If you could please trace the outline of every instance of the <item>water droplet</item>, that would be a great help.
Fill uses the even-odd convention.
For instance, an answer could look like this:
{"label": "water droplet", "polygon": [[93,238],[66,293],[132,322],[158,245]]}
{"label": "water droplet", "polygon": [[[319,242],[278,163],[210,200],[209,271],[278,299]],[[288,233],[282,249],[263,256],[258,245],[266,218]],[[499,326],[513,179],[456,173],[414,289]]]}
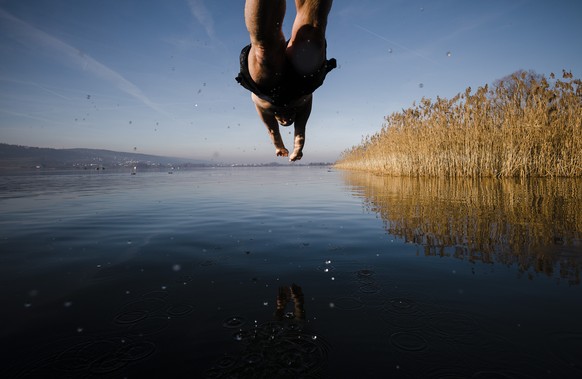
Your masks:
{"label": "water droplet", "polygon": [[132,124],[132,121],[130,119],[129,124]]}
{"label": "water droplet", "polygon": [[451,57],[452,54],[449,50],[446,54],[447,57]]}
{"label": "water droplet", "polygon": [[64,302],[64,307],[65,307],[67,308],[72,306],[72,302],[71,301],[68,301]]}
{"label": "water droplet", "polygon": [[325,264],[331,264],[331,260],[327,260],[326,259]]}
{"label": "water droplet", "polygon": [[263,304],[264,306],[268,306],[269,302],[268,304],[268,301],[264,301]]}
{"label": "water droplet", "polygon": [[418,87],[419,85],[419,88],[423,88],[424,86],[424,84],[423,83],[419,83]]}
{"label": "water droplet", "polygon": [[163,290],[166,290],[168,288],[165,286],[161,286],[162,291]]}
{"label": "water droplet", "polygon": [[25,303],[24,306],[25,308],[29,308],[33,305],[30,303]]}
{"label": "water droplet", "polygon": [[[132,243],[132,240],[128,240],[127,243],[129,245],[133,244]],[[135,147],[134,150],[136,149]]]}
{"label": "water droplet", "polygon": [[88,101],[89,100],[91,99],[91,95],[88,94],[86,97]]}
{"label": "water droplet", "polygon": [[179,264],[175,264],[172,266],[172,270],[176,272],[181,270],[181,266]]}
{"label": "water droplet", "polygon": [[78,333],[80,333],[84,331],[85,330],[81,327],[78,327],[77,330]]}
{"label": "water droplet", "polygon": [[393,53],[393,49],[391,48],[389,48],[388,51],[388,53],[391,53],[389,54]]}
{"label": "water droplet", "polygon": [[329,305],[330,308],[334,308],[335,306],[336,305],[332,302],[330,302]]}

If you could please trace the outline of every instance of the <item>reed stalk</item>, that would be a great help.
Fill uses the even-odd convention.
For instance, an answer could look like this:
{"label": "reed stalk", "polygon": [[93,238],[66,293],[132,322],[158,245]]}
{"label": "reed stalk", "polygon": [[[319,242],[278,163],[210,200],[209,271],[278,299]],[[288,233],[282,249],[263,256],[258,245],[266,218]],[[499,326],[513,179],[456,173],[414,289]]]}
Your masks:
{"label": "reed stalk", "polygon": [[549,79],[531,72],[519,71],[499,81],[492,86],[486,85],[473,92],[470,87],[450,100],[438,97],[434,100],[424,98],[410,108],[387,116],[381,130],[374,135],[364,137],[360,144],[343,152],[335,165],[337,168],[366,171],[395,176],[470,177],[582,177],[582,81],[575,79],[570,72],[563,71],[561,80],[551,74]]}

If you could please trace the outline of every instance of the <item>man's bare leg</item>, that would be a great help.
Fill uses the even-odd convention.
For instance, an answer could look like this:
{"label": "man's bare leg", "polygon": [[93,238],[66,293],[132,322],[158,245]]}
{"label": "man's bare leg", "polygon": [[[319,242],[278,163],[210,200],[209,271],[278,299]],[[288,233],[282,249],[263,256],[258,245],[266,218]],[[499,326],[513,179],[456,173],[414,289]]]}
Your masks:
{"label": "man's bare leg", "polygon": [[326,47],[325,34],[328,15],[331,9],[333,0],[295,0],[297,10],[297,14],[293,24],[292,35],[286,51],[287,55],[293,63],[296,70],[301,73],[306,74],[311,74],[318,70],[324,62],[326,55]]}
{"label": "man's bare leg", "polygon": [[245,22],[250,36],[251,46],[248,59],[249,72],[252,79],[260,86],[270,86],[276,83],[284,65],[286,41],[282,29],[283,20],[285,15],[286,7],[286,0],[247,0],[245,4]]}
{"label": "man's bare leg", "polygon": [[301,159],[303,155],[302,151],[304,147],[305,139],[305,133],[306,125],[310,115],[312,107],[312,97],[309,97],[306,101],[303,107],[297,110],[294,131],[294,149],[289,158],[290,161],[295,161]]}
{"label": "man's bare leg", "polygon": [[[280,133],[279,124],[276,119],[271,113],[266,111],[259,106],[255,104],[258,113],[261,119],[267,128],[270,138],[272,142],[276,149],[276,156],[280,156],[287,157],[289,154],[288,150],[285,147]],[[251,95],[254,97],[255,95]]]}

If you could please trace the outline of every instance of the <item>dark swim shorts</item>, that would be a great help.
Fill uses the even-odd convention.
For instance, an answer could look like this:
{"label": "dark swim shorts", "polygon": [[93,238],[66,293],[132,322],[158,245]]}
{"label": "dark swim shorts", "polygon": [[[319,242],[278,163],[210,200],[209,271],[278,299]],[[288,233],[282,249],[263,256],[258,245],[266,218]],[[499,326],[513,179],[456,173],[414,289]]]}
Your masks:
{"label": "dark swim shorts", "polygon": [[337,64],[334,58],[325,61],[321,68],[314,73],[306,76],[300,74],[295,71],[288,61],[285,67],[282,82],[277,86],[273,88],[261,88],[254,82],[250,75],[248,67],[248,57],[251,46],[250,44],[242,49],[240,56],[240,72],[236,79],[243,87],[252,92],[260,98],[269,102],[274,105],[283,107],[295,100],[301,97],[312,93],[322,85],[328,72],[336,68]]}

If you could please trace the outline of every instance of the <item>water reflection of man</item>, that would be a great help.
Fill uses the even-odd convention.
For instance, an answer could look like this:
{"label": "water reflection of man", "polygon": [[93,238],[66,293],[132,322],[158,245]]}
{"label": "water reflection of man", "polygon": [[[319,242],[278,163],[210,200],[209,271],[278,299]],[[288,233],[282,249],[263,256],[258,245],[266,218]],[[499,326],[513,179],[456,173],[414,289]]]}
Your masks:
{"label": "water reflection of man", "polygon": [[[328,346],[323,339],[309,330],[305,322],[304,297],[302,288],[295,284],[279,287],[273,321],[267,321],[239,331],[235,334],[235,338],[242,346],[238,353],[234,355],[227,354],[212,368],[206,373],[210,377],[246,377],[279,378],[320,377],[326,372]],[[294,302],[293,312],[285,312],[289,302]]]}
{"label": "water reflection of man", "polygon": [[[297,14],[293,24],[291,38],[286,40],[282,30],[282,26],[286,8],[286,0],[247,0],[245,6],[245,22],[250,35],[251,44],[242,49],[240,57],[241,68],[237,80],[242,86],[252,92],[251,96],[261,119],[266,126],[272,141],[276,148],[276,156],[288,156],[291,162],[302,158],[305,139],[305,130],[312,106],[312,92],[322,85],[327,73],[337,66],[335,59],[326,60],[326,44],[325,33],[328,14],[332,5],[332,0],[295,0]],[[295,123],[294,142],[294,149],[290,156],[283,143],[278,125],[288,126]]]}
{"label": "water reflection of man", "polygon": [[[301,287],[293,283],[290,287],[280,287],[276,301],[276,310],[274,316],[277,321],[282,321],[286,317],[292,316],[295,320],[305,320],[304,297]],[[285,312],[287,305],[291,300],[294,304],[294,310],[292,314],[287,315]]]}

